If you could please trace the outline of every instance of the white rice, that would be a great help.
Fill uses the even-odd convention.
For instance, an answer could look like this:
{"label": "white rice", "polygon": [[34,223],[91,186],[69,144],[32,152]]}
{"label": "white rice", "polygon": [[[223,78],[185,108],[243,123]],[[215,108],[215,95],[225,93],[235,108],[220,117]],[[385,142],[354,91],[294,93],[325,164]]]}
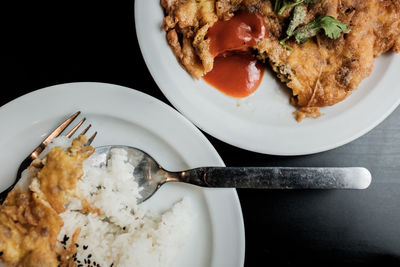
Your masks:
{"label": "white rice", "polygon": [[[87,199],[91,207],[99,209],[102,214],[101,218],[95,213],[82,214],[81,209],[81,202],[76,199],[72,199],[65,212],[60,215],[64,221],[64,225],[58,237],[61,247],[70,245],[71,237],[78,227],[82,227],[77,242],[77,253],[75,257],[78,266],[143,266],[147,267],[166,266],[173,266],[176,258],[182,247],[190,238],[191,228],[193,215],[191,202],[185,198],[177,202],[168,210],[161,214],[153,212],[136,203],[140,196],[140,189],[133,176],[133,166],[126,161],[127,157],[126,151],[122,149],[114,149],[108,162],[107,166],[93,167],[91,163],[93,159],[89,158],[84,165],[84,177],[78,182],[77,189],[78,195]],[[66,148],[70,145],[70,140],[63,138],[56,138],[55,143],[42,153],[46,153],[56,145]]]}

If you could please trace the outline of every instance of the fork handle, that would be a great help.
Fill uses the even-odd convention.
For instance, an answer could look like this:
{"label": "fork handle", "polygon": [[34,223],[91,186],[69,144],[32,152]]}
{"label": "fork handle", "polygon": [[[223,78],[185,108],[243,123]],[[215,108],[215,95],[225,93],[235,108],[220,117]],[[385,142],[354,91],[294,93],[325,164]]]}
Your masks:
{"label": "fork handle", "polygon": [[203,167],[185,171],[180,174],[180,181],[206,187],[252,188],[275,189],[365,189],[370,185],[371,179],[371,174],[366,168],[360,167],[330,168],[324,167],[320,168],[306,167],[302,168],[292,167]]}
{"label": "fork handle", "polygon": [[31,155],[24,159],[20,165],[20,166],[17,172],[16,178],[13,183],[13,184],[8,187],[7,189],[3,190],[0,194],[0,205],[2,205],[7,197],[9,192],[14,188],[20,179],[23,171],[29,166],[33,159],[31,157],[32,153]]}

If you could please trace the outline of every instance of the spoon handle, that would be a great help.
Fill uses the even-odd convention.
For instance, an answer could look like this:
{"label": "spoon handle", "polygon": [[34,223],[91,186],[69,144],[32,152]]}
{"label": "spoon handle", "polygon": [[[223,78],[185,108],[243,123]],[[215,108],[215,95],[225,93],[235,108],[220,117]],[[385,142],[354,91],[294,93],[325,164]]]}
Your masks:
{"label": "spoon handle", "polygon": [[367,189],[371,182],[371,174],[366,168],[358,167],[332,168],[321,168],[305,167],[301,168],[293,167],[202,167],[181,172],[180,181],[207,187],[255,188],[272,189]]}

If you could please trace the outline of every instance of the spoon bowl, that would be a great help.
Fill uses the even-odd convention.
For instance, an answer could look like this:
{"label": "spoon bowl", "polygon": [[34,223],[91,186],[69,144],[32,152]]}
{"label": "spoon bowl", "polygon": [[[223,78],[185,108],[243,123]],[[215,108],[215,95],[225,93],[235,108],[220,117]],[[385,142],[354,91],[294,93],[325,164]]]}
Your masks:
{"label": "spoon bowl", "polygon": [[127,153],[127,158],[129,163],[134,167],[134,171],[133,175],[138,185],[138,186],[142,188],[140,192],[142,198],[137,201],[140,203],[146,200],[154,194],[159,188],[163,184],[168,180],[168,172],[163,169],[153,158],[143,151],[139,149],[133,147],[118,145],[112,145],[108,146],[102,146],[96,148],[95,155],[104,155],[103,157],[99,157],[100,161],[96,161],[95,165],[99,165],[106,164],[110,156],[110,151],[113,149],[124,149]]}

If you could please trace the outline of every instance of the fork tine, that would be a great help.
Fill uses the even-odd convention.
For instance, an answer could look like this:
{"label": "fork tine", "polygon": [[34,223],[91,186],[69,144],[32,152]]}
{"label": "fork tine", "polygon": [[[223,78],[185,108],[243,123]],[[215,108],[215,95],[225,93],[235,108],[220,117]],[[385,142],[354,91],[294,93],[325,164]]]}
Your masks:
{"label": "fork tine", "polygon": [[47,138],[42,141],[39,146],[35,148],[35,149],[28,157],[32,160],[36,159],[40,153],[52,140],[60,135],[66,127],[68,127],[72,122],[81,112],[79,111],[75,113],[62,123],[54,130],[47,136]]}
{"label": "fork tine", "polygon": [[86,119],[87,118],[83,118],[77,125],[66,134],[66,137],[70,138],[77,130],[83,123]]}
{"label": "fork tine", "polygon": [[95,138],[97,134],[97,130],[88,140],[86,144],[84,145],[90,145],[93,141]]}
{"label": "fork tine", "polygon": [[42,143],[41,145],[47,146],[51,141],[53,139],[57,137],[62,133],[65,128],[69,126],[72,122],[72,121],[82,112],[78,111],[61,124],[51,133],[49,135]]}
{"label": "fork tine", "polygon": [[80,134],[81,135],[87,134],[85,133],[90,129],[91,125],[90,123]]}

